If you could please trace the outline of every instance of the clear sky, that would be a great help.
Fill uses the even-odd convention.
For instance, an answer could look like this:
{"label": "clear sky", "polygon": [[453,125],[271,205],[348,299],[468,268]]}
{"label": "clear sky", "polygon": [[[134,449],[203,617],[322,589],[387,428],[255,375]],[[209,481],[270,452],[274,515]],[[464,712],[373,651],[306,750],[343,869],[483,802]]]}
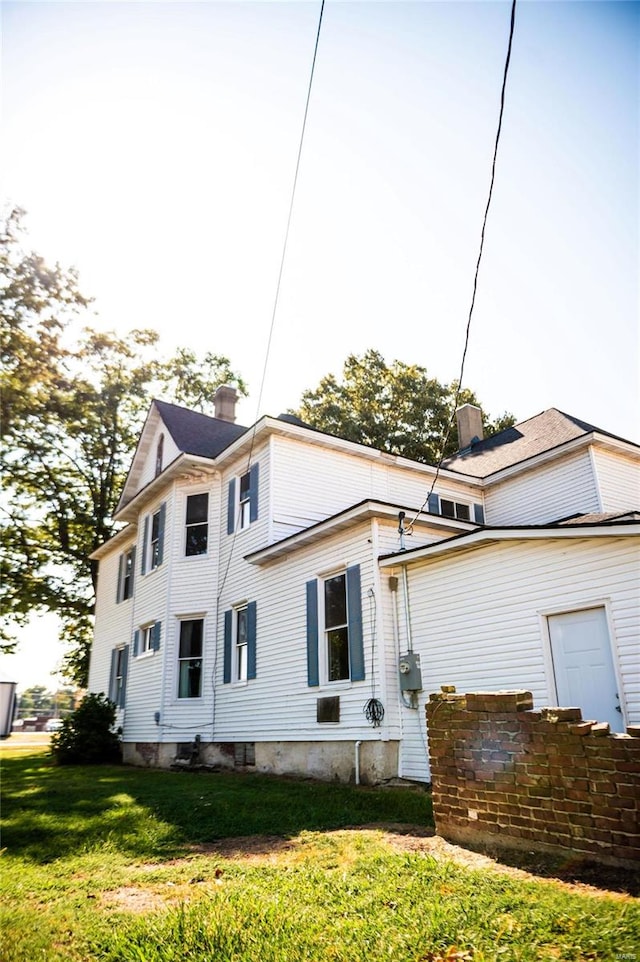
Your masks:
{"label": "clear sky", "polygon": [[[134,327],[156,328],[168,353],[177,345],[225,354],[249,384],[250,396],[238,409],[242,424],[290,408],[328,372],[339,373],[347,353],[376,348],[388,359],[420,364],[443,382],[458,375],[489,177],[510,15],[510,2],[326,2],[291,230],[262,403],[258,400],[319,12],[320,2],[4,2],[2,14],[2,197],[25,207],[32,246],[51,259],[79,268],[82,291],[95,297],[93,325],[124,333]],[[639,259],[639,4],[634,2],[554,2],[519,0],[497,175],[464,379],[492,416],[508,410],[522,420],[552,405],[630,439],[640,442]]]}

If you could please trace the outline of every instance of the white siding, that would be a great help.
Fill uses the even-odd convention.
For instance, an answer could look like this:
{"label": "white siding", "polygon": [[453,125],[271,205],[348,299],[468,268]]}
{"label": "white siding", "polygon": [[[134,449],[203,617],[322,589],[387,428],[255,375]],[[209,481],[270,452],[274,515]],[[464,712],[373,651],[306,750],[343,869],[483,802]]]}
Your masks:
{"label": "white siding", "polygon": [[[96,613],[88,685],[88,690],[93,693],[109,694],[109,686],[111,663],[111,653],[114,648],[130,644],[132,630],[133,598],[128,599],[120,603],[116,603],[118,581],[119,559],[134,544],[133,540],[121,544],[100,561],[96,605]],[[133,579],[138,577],[138,565]]]}
{"label": "white siding", "polygon": [[[521,688],[531,690],[537,707],[554,702],[544,625],[544,615],[606,603],[612,620],[614,659],[618,667],[628,723],[640,723],[640,610],[640,549],[637,538],[612,538],[503,542],[461,554],[428,560],[408,570],[414,647],[420,653],[425,697],[445,685],[455,684],[459,692]],[[401,772],[406,776],[420,777],[416,761],[424,754],[421,742],[405,724]]]}
{"label": "white siding", "polygon": [[177,458],[180,452],[163,422],[159,420],[150,438],[149,446],[144,458],[140,476],[137,486],[137,490],[141,490],[156,477],[156,456],[158,443],[161,435],[164,437],[163,446],[162,469],[166,468],[169,464]]}
{"label": "white siding", "polygon": [[[372,694],[372,656],[375,660],[376,693],[379,698],[385,684],[379,662],[384,647],[378,610],[377,567],[374,563],[370,523],[363,523],[347,535],[337,536],[318,546],[296,551],[290,558],[247,571],[235,588],[233,583],[241,565],[234,564],[222,594],[218,632],[221,646],[224,610],[243,599],[257,602],[257,678],[244,683],[222,684],[222,653],[218,656],[216,723],[215,741],[247,740],[252,741],[335,741],[382,738],[387,729],[371,729],[363,713],[364,704]],[[342,570],[355,563],[361,565],[363,630],[366,678],[360,682],[337,682],[309,688],[307,678],[306,611],[306,582]],[[318,724],[316,718],[317,698],[340,695],[340,723]]]}
{"label": "white siding", "polygon": [[596,481],[588,452],[581,452],[491,485],[485,493],[486,523],[492,525],[514,525],[543,524],[565,518],[577,513],[598,512],[600,508]]}
{"label": "white siding", "polygon": [[638,461],[621,455],[599,449],[594,449],[593,454],[596,472],[599,484],[602,510],[607,512],[614,511],[640,510],[640,468]]}
{"label": "white siding", "polygon": [[[272,459],[274,465],[272,482],[273,540],[280,540],[366,499],[371,499],[403,506],[417,511],[426,500],[434,473],[417,467],[412,469],[385,459],[371,460],[360,455],[334,451],[292,439],[274,438]],[[464,481],[457,482],[441,477],[436,491],[442,496],[471,504],[483,500],[478,486]]]}

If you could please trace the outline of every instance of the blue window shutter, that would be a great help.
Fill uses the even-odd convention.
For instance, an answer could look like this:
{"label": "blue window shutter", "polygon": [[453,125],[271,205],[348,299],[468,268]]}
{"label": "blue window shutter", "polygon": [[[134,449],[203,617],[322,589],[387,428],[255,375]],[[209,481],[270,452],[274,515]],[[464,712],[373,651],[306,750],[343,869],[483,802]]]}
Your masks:
{"label": "blue window shutter", "polygon": [[146,574],[146,561],[148,554],[148,550],[149,524],[150,520],[149,515],[147,515],[144,522],[141,563],[141,574]]}
{"label": "blue window shutter", "polygon": [[158,535],[158,541],[157,564],[159,567],[163,561],[163,552],[164,538],[166,514],[166,503],[162,503],[159,512]]}
{"label": "blue window shutter", "polygon": [[318,593],[317,582],[315,579],[307,582],[306,587],[306,602],[307,624],[306,631],[307,651],[308,686],[313,687],[319,686],[318,636]]}
{"label": "blue window shutter", "polygon": [[154,651],[158,651],[160,647],[161,629],[161,622],[155,622],[152,628],[151,637],[151,649]]}
{"label": "blue window shutter", "polygon": [[247,679],[255,679],[257,674],[257,654],[256,649],[257,627],[257,606],[256,602],[249,602],[247,609]]}
{"label": "blue window shutter", "polygon": [[140,646],[140,630],[135,630],[133,638],[133,653],[134,657],[139,654]]}
{"label": "blue window shutter", "polygon": [[224,614],[224,645],[223,668],[223,683],[227,684],[231,682],[232,648],[233,610],[227,610]]}
{"label": "blue window shutter", "polygon": [[111,661],[108,692],[109,701],[116,702],[116,672],[118,653],[117,649],[113,649],[111,655]]}
{"label": "blue window shutter", "polygon": [[249,476],[250,519],[249,517],[250,522],[256,521],[258,517],[258,496],[259,474],[259,464],[257,462],[250,467]]}
{"label": "blue window shutter", "polygon": [[347,568],[346,574],[348,615],[348,632],[351,681],[362,681],[365,677],[362,614],[360,566],[356,565]]}
{"label": "blue window shutter", "polygon": [[126,688],[128,665],[129,647],[127,646],[123,649],[122,658],[122,683],[120,691],[120,696],[118,704],[120,708],[125,708]]}
{"label": "blue window shutter", "polygon": [[235,527],[235,515],[236,501],[235,492],[236,482],[235,478],[232,478],[229,483],[228,491],[227,520],[227,534],[233,534]]}
{"label": "blue window shutter", "polygon": [[120,603],[123,599],[124,568],[125,560],[125,555],[122,553],[119,557],[116,599],[116,603]]}
{"label": "blue window shutter", "polygon": [[474,515],[474,519],[476,523],[481,524],[485,524],[485,519],[483,506],[477,503],[473,505]]}
{"label": "blue window shutter", "polygon": [[439,495],[432,491],[428,498],[428,512],[434,514],[440,514],[439,499]]}

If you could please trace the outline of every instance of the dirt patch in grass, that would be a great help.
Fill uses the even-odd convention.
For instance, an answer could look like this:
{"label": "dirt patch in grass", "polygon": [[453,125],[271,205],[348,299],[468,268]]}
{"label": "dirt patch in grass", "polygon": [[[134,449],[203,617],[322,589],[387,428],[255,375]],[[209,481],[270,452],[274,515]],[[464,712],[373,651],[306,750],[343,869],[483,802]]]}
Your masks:
{"label": "dirt patch in grass", "polygon": [[[495,871],[522,880],[538,881],[545,880],[561,885],[565,890],[586,894],[630,898],[640,896],[640,876],[630,870],[605,866],[592,862],[525,852],[492,852],[471,849],[453,844],[434,834],[433,830],[422,826],[394,824],[374,824],[360,827],[337,830],[355,835],[375,831],[393,850],[427,854],[440,861],[450,861],[466,869]],[[222,840],[191,846],[195,855],[217,855],[221,858],[245,861],[252,864],[267,862],[276,863],[282,855],[295,852],[300,844],[294,839],[285,839],[274,836],[250,836]]]}
{"label": "dirt patch in grass", "polygon": [[146,913],[161,910],[170,906],[175,899],[165,897],[160,893],[148,889],[129,886],[105,893],[101,897],[103,904],[134,913]]}

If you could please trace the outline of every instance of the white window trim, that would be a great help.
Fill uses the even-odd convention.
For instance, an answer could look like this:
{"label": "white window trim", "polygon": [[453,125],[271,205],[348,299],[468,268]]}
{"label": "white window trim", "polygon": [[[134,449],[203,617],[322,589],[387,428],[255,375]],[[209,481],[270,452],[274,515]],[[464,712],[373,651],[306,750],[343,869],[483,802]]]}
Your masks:
{"label": "white window trim", "polygon": [[[211,504],[212,500],[210,492],[207,488],[201,491],[192,491],[185,493],[183,517],[184,517],[184,531],[182,556],[183,560],[193,561],[209,557],[209,548],[211,541],[212,530],[211,517]],[[203,495],[206,494],[208,498],[206,526],[207,524],[207,550],[201,553],[189,555],[187,553],[187,546],[188,532],[190,527],[194,527],[198,524],[203,524],[206,522],[198,522],[191,525],[187,523],[188,498],[192,496]]]}
{"label": "white window trim", "polygon": [[[319,646],[318,657],[319,683],[322,688],[327,688],[333,691],[352,687],[351,676],[351,659],[349,647],[349,616],[346,565],[336,570],[320,575],[318,579],[318,642]],[[345,592],[345,600],[347,619],[346,623],[347,633],[347,653],[349,664],[349,670],[346,678],[331,680],[329,676],[329,649],[327,635],[325,601],[325,582],[341,576],[344,578]]]}
{"label": "white window trim", "polygon": [[152,633],[155,623],[155,621],[141,626],[139,627],[140,639],[139,650],[136,657],[138,658],[146,658],[154,655],[156,651],[151,647],[152,639]]}
{"label": "white window trim", "polygon": [[[231,668],[232,674],[231,681],[233,685],[244,687],[248,685],[248,633],[243,646],[238,645],[238,635],[239,615],[241,611],[244,611],[246,620],[245,627],[245,632],[248,632],[248,600],[233,606],[233,613],[232,636],[232,649]],[[240,677],[240,647],[244,648],[244,677]]]}
{"label": "white window trim", "polygon": [[[203,701],[204,695],[205,669],[205,658],[206,618],[204,613],[179,616],[176,619],[176,683],[174,687],[174,695],[173,702],[179,704],[192,704]],[[193,697],[179,696],[180,672],[180,666],[182,661],[188,661],[194,659],[180,659],[180,643],[181,627],[182,623],[189,621],[202,621],[202,653],[200,658],[201,662],[201,674],[200,695]]]}

